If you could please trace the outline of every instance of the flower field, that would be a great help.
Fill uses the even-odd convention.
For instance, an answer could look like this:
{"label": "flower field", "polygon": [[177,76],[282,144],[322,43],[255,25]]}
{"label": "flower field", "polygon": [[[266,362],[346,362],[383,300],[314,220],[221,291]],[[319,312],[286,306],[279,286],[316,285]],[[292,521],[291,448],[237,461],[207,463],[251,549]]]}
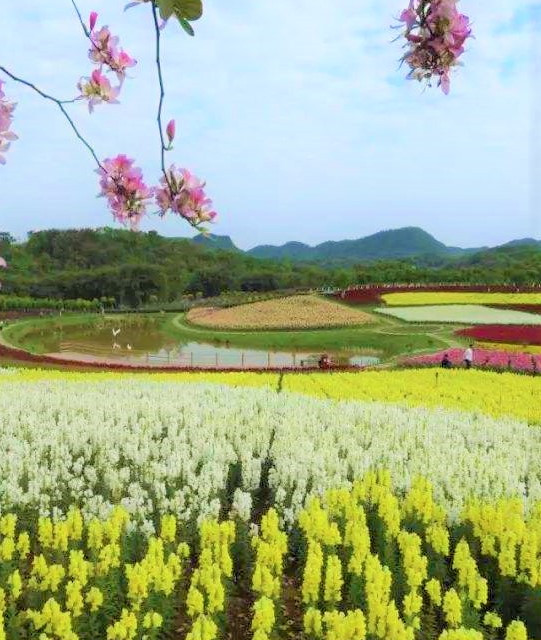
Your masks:
{"label": "flower field", "polygon": [[139,640],[290,639],[319,640],[541,638],[541,428],[541,407],[530,401],[539,396],[541,379],[477,371],[381,371],[358,374],[188,374],[125,375],[2,370],[0,382],[0,639]]}
{"label": "flower field", "polygon": [[474,327],[458,331],[458,335],[486,342],[497,342],[521,345],[541,345],[541,326],[523,326],[501,325],[491,325]]}
{"label": "flower field", "polygon": [[[541,354],[533,354],[522,351],[518,352],[507,350],[503,350],[476,348],[474,350],[474,366],[478,366],[497,369],[506,369],[524,372],[541,372]],[[444,353],[448,353],[449,358],[454,366],[461,366],[463,362],[464,349],[449,349],[447,350],[428,355],[422,355],[407,359],[405,362],[411,365],[436,365],[440,364]]]}
{"label": "flower field", "polygon": [[499,309],[473,304],[444,305],[429,306],[391,307],[375,309],[376,312],[398,318],[408,322],[445,323],[463,324],[514,325],[524,325],[541,326],[541,315],[532,314],[515,310]]}
{"label": "flower field", "polygon": [[187,315],[188,321],[199,326],[229,329],[304,329],[330,327],[354,326],[373,322],[373,318],[368,314],[347,307],[338,303],[315,296],[307,295],[300,295],[270,300],[221,309],[193,309]]}
{"label": "flower field", "polygon": [[458,305],[462,304],[473,305],[541,305],[541,293],[530,293],[474,292],[434,291],[413,291],[409,292],[399,292],[386,294],[381,297],[388,306],[445,305]]}

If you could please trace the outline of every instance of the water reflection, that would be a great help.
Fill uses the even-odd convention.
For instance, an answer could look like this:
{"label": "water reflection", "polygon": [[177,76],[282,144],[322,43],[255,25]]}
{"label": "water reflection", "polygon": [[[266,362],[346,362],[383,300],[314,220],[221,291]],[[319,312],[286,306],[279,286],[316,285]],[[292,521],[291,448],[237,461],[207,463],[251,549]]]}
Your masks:
{"label": "water reflection", "polygon": [[[152,318],[135,319],[118,326],[110,322],[102,322],[91,327],[65,327],[44,337],[44,350],[53,356],[94,361],[126,363],[135,365],[239,369],[258,368],[300,368],[317,367],[321,352],[255,349],[234,347],[227,344],[217,344],[195,341],[180,344],[160,331],[160,325]],[[358,367],[370,366],[380,362],[379,358],[358,353],[338,353],[328,352],[333,363]]]}

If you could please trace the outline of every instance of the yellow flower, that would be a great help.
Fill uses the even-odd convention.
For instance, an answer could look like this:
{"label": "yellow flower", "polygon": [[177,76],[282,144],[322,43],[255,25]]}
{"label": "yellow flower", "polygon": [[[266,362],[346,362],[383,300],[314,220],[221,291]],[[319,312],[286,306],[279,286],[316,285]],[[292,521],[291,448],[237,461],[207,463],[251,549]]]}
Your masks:
{"label": "yellow flower", "polygon": [[321,612],[317,609],[313,607],[309,607],[305,613],[303,621],[304,630],[307,635],[314,635],[319,638],[322,634],[322,616]]}
{"label": "yellow flower", "polygon": [[218,630],[216,625],[212,619],[201,614],[194,622],[191,631],[187,634],[186,640],[214,640],[217,636]]}
{"label": "yellow flower", "polygon": [[5,537],[0,544],[0,561],[11,561],[14,555],[16,546],[13,537]]}
{"label": "yellow flower", "polygon": [[528,640],[526,628],[522,622],[518,621],[513,621],[507,626],[506,631],[505,640]]}
{"label": "yellow flower", "polygon": [[87,544],[89,549],[95,551],[99,551],[103,544],[104,531],[102,523],[96,519],[94,519],[88,524],[87,539]]}
{"label": "yellow flower", "polygon": [[204,600],[203,595],[199,589],[192,584],[189,589],[186,602],[187,606],[188,615],[193,618],[203,613],[204,611]]}
{"label": "yellow flower", "polygon": [[146,629],[157,629],[161,627],[163,622],[162,616],[158,612],[152,611],[145,614],[143,621],[143,627]]}
{"label": "yellow flower", "polygon": [[503,627],[501,618],[497,614],[493,612],[487,612],[484,617],[483,621],[483,625],[491,627],[495,629]]}
{"label": "yellow flower", "polygon": [[303,577],[302,589],[303,603],[316,606],[319,600],[322,566],[323,566],[323,554],[319,543],[311,541],[308,546],[308,550]]}
{"label": "yellow flower", "polygon": [[443,600],[443,609],[448,626],[456,627],[462,623],[462,603],[455,589],[451,588],[446,593]]}
{"label": "yellow flower", "polygon": [[38,539],[41,546],[44,550],[53,548],[54,533],[53,532],[53,524],[50,518],[45,518],[41,517],[38,521]]}
{"label": "yellow flower", "polygon": [[263,596],[255,602],[253,606],[254,615],[252,621],[251,627],[253,632],[262,631],[267,634],[270,634],[273,628],[275,621],[275,613],[273,601],[269,598]]}
{"label": "yellow flower", "polygon": [[132,640],[135,638],[137,630],[137,618],[134,612],[123,609],[122,611],[120,620],[111,625],[107,629],[107,640]]}
{"label": "yellow flower", "polygon": [[338,604],[342,598],[341,590],[343,585],[342,568],[340,560],[337,555],[330,555],[327,560],[325,575],[324,592],[324,601],[334,605]]}
{"label": "yellow flower", "polygon": [[30,551],[30,538],[28,533],[24,531],[25,532],[21,532],[17,540],[16,548],[18,553],[21,559],[25,559],[28,555]]}
{"label": "yellow flower", "polygon": [[78,617],[82,614],[84,606],[84,602],[82,594],[82,585],[78,580],[74,580],[67,583],[66,588],[66,608],[71,611],[74,618]]}
{"label": "yellow flower", "polygon": [[68,534],[70,539],[74,541],[79,541],[82,539],[83,529],[83,519],[80,510],[75,508],[71,508],[68,512],[66,522],[68,529]]}
{"label": "yellow flower", "polygon": [[164,542],[174,542],[176,537],[177,522],[174,515],[162,515],[160,536]]}
{"label": "yellow flower", "polygon": [[8,578],[8,583],[12,597],[14,601],[18,600],[22,592],[22,580],[20,575],[19,570],[15,570]]}
{"label": "yellow flower", "polygon": [[91,587],[88,592],[85,598],[85,602],[89,605],[91,612],[95,612],[102,606],[104,598],[102,592],[96,587]]}
{"label": "yellow flower", "polygon": [[441,588],[441,584],[437,579],[433,578],[425,583],[425,589],[430,599],[436,606],[440,606],[442,601]]}
{"label": "yellow flower", "polygon": [[0,518],[0,535],[9,538],[15,538],[15,533],[17,521],[17,516],[14,514],[7,514]]}
{"label": "yellow flower", "polygon": [[53,529],[53,549],[61,551],[66,552],[68,548],[69,540],[69,528],[67,522],[55,522]]}

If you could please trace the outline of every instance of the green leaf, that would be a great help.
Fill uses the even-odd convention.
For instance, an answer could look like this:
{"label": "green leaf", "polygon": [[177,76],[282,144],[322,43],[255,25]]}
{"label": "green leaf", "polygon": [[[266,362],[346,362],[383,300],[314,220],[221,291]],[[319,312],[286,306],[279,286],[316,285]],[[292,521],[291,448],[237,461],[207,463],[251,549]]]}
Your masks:
{"label": "green leaf", "polygon": [[174,10],[178,18],[182,17],[187,20],[192,21],[198,20],[203,15],[203,7],[202,0],[173,0]]}
{"label": "green leaf", "polygon": [[167,20],[175,13],[176,9],[175,4],[175,0],[158,0],[158,6],[160,10],[160,15],[163,20]]}
{"label": "green leaf", "polygon": [[177,16],[177,17],[181,26],[188,35],[192,36],[196,35],[195,34],[194,30],[189,22],[185,18]]}

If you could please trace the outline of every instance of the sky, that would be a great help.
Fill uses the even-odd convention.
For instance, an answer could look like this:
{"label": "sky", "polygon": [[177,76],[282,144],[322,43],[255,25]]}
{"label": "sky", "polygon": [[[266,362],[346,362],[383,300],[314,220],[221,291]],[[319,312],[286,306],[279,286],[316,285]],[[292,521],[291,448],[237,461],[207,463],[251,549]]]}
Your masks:
{"label": "sky", "polygon": [[[205,16],[195,24],[196,38],[188,38],[173,21],[163,32],[163,63],[167,96],[163,117],[177,120],[177,141],[167,160],[190,169],[205,180],[219,216],[211,231],[229,235],[240,248],[298,240],[314,245],[322,241],[361,237],[385,229],[419,225],[447,244],[459,246],[495,245],[518,237],[541,237],[541,38],[532,27],[532,15],[538,15],[541,27],[541,11],[528,0],[460,1],[460,10],[470,16],[476,33],[463,57],[464,66],[454,73],[450,96],[405,79],[405,68],[399,69],[402,42],[392,42],[398,33],[391,29],[405,0],[227,0],[204,0]],[[96,198],[98,187],[92,158],[75,137],[55,105],[10,81],[4,89],[18,104],[13,128],[19,136],[0,172],[0,228],[24,239],[26,231],[50,228],[114,226],[104,200]],[[158,90],[154,60],[154,32],[148,3],[123,12],[124,0],[78,0],[83,15],[95,9],[138,62],[124,86],[120,105],[100,105],[92,116],[81,102],[70,107],[70,113],[101,159],[123,153],[135,158],[150,184],[159,179],[159,147],[156,121]],[[69,0],[18,0],[2,10],[0,64],[61,99],[75,98],[77,80],[91,71],[87,44]],[[178,217],[150,217],[141,226],[171,236],[191,236],[194,231]]]}

